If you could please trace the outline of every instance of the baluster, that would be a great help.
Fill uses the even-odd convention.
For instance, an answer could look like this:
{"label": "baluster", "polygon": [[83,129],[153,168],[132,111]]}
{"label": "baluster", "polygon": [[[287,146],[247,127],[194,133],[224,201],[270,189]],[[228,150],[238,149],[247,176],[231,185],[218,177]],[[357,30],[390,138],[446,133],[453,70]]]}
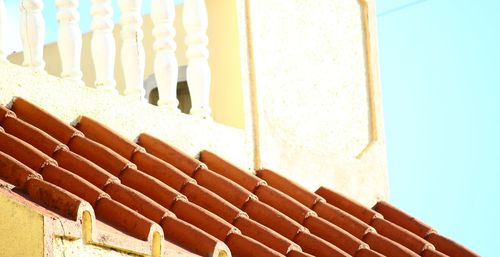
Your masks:
{"label": "baluster", "polygon": [[142,4],[142,0],[119,0],[119,4],[121,11],[121,37],[123,42],[121,50],[121,57],[122,65],[125,81],[124,95],[132,96],[137,99],[140,99],[144,97],[144,89],[143,85],[145,64],[145,55],[142,41],[143,39],[143,33],[141,28],[142,24],[142,17],[140,11]]}
{"label": "baluster", "polygon": [[115,41],[112,33],[114,26],[112,18],[113,12],[111,2],[111,0],[92,0],[91,12],[92,18],[91,28],[93,32],[91,40],[91,45],[92,57],[95,69],[96,79],[95,84],[95,88],[106,90],[115,91],[116,83],[114,79],[115,51],[116,50]]}
{"label": "baluster", "polygon": [[6,40],[7,42],[6,36],[7,18],[7,14],[4,2],[4,0],[0,0],[0,62],[6,62],[6,54],[7,56],[6,49]]}
{"label": "baluster", "polygon": [[82,73],[80,68],[80,64],[82,45],[82,34],[80,30],[79,23],[80,18],[78,10],[79,0],[57,0],[56,5],[59,10],[57,15],[57,19],[59,23],[58,38],[58,46],[62,67],[61,77],[80,82],[82,83]]}
{"label": "baluster", "polygon": [[40,72],[44,70],[45,64],[43,57],[43,52],[45,33],[45,28],[44,19],[42,14],[43,4],[43,0],[22,0],[20,7],[21,12],[20,27],[21,37],[24,55],[23,65],[28,67],[35,71]]}
{"label": "baluster", "polygon": [[176,33],[174,26],[175,12],[175,7],[174,0],[153,0],[151,4],[151,17],[154,25],[153,34],[155,39],[153,47],[155,52],[154,67],[154,71],[159,94],[158,106],[164,106],[171,110],[179,111],[178,106],[179,103],[176,97],[178,73],[178,62],[175,54],[176,48],[176,43],[174,38]]}
{"label": "baluster", "polygon": [[186,76],[191,98],[192,106],[190,113],[197,116],[207,119],[211,119],[210,115],[211,111],[209,104],[211,77],[210,68],[208,64],[208,57],[209,53],[207,48],[208,40],[206,33],[208,25],[208,20],[206,6],[204,0],[187,0],[184,2],[183,21],[184,27],[186,31],[186,36],[185,41],[188,47],[186,54],[188,61],[187,73]]}

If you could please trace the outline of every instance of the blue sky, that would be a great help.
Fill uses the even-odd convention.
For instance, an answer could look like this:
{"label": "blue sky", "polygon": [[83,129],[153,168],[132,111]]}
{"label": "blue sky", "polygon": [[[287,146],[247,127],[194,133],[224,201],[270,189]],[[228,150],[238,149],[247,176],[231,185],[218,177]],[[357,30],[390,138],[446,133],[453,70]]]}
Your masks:
{"label": "blue sky", "polygon": [[433,226],[440,232],[473,249],[483,256],[498,256],[496,248],[500,240],[497,233],[500,229],[500,51],[500,0],[438,0],[416,1],[377,0],[378,10],[378,31],[385,125],[387,141],[391,195],[390,200],[398,206]]}
{"label": "blue sky", "polygon": [[[500,229],[500,50],[500,0],[377,0],[378,18],[378,31],[383,98],[389,169],[391,202],[436,228],[441,233],[471,248],[484,256],[495,256],[500,237],[496,234]],[[52,1],[43,1],[47,4],[44,12],[47,19],[47,42],[55,41],[56,35],[55,7]],[[85,31],[89,31],[90,23],[87,15],[82,15],[81,27]],[[89,13],[89,6],[87,1],[81,1],[80,13]],[[16,14],[19,1],[9,1],[6,2]],[[150,0],[144,0],[143,14],[148,12]],[[13,33],[17,33],[17,28],[12,25]]]}

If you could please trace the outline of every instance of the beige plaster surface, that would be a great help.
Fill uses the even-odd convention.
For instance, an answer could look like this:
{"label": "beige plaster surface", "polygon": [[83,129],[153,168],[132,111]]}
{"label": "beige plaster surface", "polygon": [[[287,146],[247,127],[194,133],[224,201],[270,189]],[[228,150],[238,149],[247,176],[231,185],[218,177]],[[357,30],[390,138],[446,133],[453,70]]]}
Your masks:
{"label": "beige plaster surface", "polygon": [[387,199],[387,178],[385,145],[383,129],[380,88],[378,73],[373,1],[368,2],[352,0],[317,0],[312,5],[309,1],[295,0],[284,2],[276,0],[253,0],[246,3],[247,12],[246,23],[252,28],[246,32],[251,37],[249,54],[245,57],[250,58],[249,67],[251,77],[248,82],[251,89],[250,96],[252,104],[256,151],[256,166],[273,169],[290,177],[313,190],[322,184],[349,195],[368,205],[379,199]]}
{"label": "beige plaster surface", "polygon": [[[217,122],[241,129],[245,126],[243,108],[243,89],[241,85],[240,46],[237,23],[236,0],[218,0],[216,1],[207,1],[208,25],[207,35],[209,39],[208,45],[209,53],[209,64],[212,73],[210,102],[213,118]],[[143,43],[146,57],[144,79],[148,78],[153,72],[154,54],[153,47],[154,39],[152,34],[153,24],[150,15],[145,15],[143,19],[143,30],[144,36]],[[82,35],[83,45],[81,60],[81,67],[83,74],[83,79],[86,85],[92,86],[95,80],[95,73],[91,55],[90,44],[92,33],[85,33]],[[186,34],[182,24],[183,5],[176,5],[176,17],[174,23],[176,31],[175,39],[177,46],[176,56],[180,66],[187,65],[186,51],[187,47],[184,41]],[[61,70],[61,63],[57,43],[53,43],[44,46],[44,59],[46,63],[46,69],[49,74],[60,76]],[[118,91],[123,92],[124,80],[121,62],[120,50],[122,45],[120,33],[122,27],[116,23],[113,33],[116,44],[116,55],[115,76]],[[9,61],[16,64],[21,64],[23,60],[23,53],[19,52],[9,56]]]}
{"label": "beige plaster surface", "polygon": [[0,193],[0,256],[5,257],[17,257],[21,256],[40,257],[44,256],[44,239],[43,234],[44,229],[43,222],[43,216],[40,214],[23,205],[8,197],[8,194]]}
{"label": "beige plaster surface", "polygon": [[13,64],[0,64],[0,104],[8,104],[14,96],[19,96],[38,105],[68,123],[74,121],[80,115],[85,115],[95,119],[106,125],[127,138],[133,140],[142,132],[148,133],[176,146],[193,156],[197,155],[201,150],[206,149],[222,154],[232,161],[243,167],[250,167],[251,161],[241,149],[245,149],[245,136],[243,130],[226,126],[180,113],[172,113],[165,109],[140,101],[78,85],[50,75],[34,73],[27,69]]}

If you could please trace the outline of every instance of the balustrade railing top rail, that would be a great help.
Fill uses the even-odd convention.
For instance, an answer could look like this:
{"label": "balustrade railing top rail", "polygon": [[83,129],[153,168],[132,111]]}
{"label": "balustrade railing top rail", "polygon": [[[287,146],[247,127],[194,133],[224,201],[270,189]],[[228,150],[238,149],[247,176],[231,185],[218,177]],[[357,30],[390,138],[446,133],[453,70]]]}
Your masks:
{"label": "balustrade railing top rail", "polygon": [[[182,18],[186,36],[188,66],[187,71],[187,79],[192,103],[191,114],[210,119],[211,110],[209,104],[211,74],[208,62],[208,39],[206,34],[208,22],[205,0],[185,0]],[[175,17],[175,0],[151,0],[151,16],[154,26],[152,32],[154,36],[154,68],[159,94],[158,105],[178,112],[178,101],[176,96],[178,65],[175,53],[176,49],[174,21]],[[118,0],[120,17],[122,47],[120,52],[125,84],[123,94],[139,99],[144,97],[143,81],[146,57],[144,52],[141,9],[143,4],[143,0]],[[116,84],[114,74],[116,44],[113,35],[114,24],[112,18],[114,12],[111,0],[91,0],[91,27],[92,31],[91,48],[96,77],[93,87],[100,90],[116,91]],[[82,35],[80,28],[79,0],[56,0],[58,28],[58,36],[57,43],[62,65],[62,78],[82,83],[82,71],[80,65],[80,59],[82,52]],[[42,12],[44,5],[44,0],[20,0],[20,32],[24,58],[23,65],[37,72],[44,72],[45,64],[43,58],[43,52],[45,32],[45,24]],[[6,29],[8,22],[4,0],[0,0],[0,61],[6,61],[5,45],[7,40]]]}

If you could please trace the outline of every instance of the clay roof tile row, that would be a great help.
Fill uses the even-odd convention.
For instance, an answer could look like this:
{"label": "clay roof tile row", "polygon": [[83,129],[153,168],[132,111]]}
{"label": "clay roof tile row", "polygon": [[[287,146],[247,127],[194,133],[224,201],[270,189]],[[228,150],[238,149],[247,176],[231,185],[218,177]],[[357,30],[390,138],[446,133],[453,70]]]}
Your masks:
{"label": "clay roof tile row", "polygon": [[344,257],[417,256],[479,256],[464,247],[435,232],[432,228],[382,200],[370,209],[334,191],[322,187],[313,193],[276,172],[264,168],[254,174],[243,170],[211,152],[202,150],[199,160],[150,135],[142,134],[133,142],[115,133],[104,125],[87,117],[79,117],[74,128],[22,98],[15,98],[10,110],[0,105],[0,179],[15,186],[28,195],[32,201],[39,203],[70,219],[75,219],[80,206],[88,202],[94,209],[98,219],[140,240],[147,240],[154,225],[162,228],[165,239],[202,256],[211,255],[216,248],[226,243],[234,256],[340,256]]}

